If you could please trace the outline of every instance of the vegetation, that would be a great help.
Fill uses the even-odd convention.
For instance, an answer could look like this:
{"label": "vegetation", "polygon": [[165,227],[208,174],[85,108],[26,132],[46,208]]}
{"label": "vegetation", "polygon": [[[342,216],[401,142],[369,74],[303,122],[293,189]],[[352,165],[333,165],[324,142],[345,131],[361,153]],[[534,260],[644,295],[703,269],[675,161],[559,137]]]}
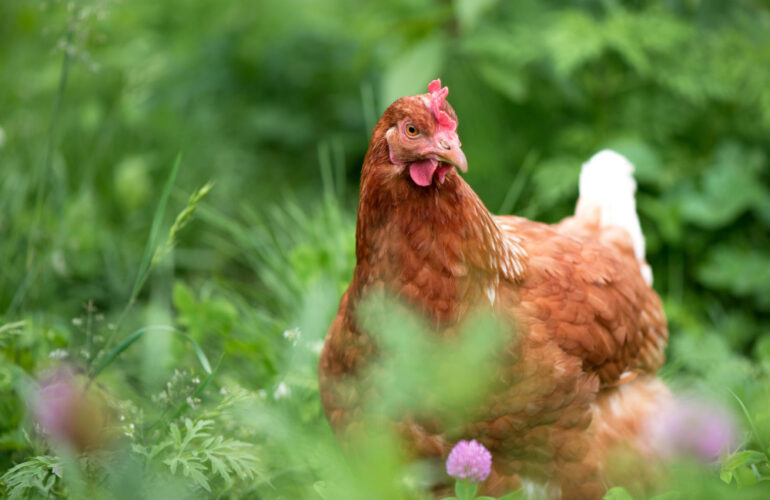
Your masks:
{"label": "vegetation", "polygon": [[[321,342],[352,271],[357,178],[370,131],[381,111],[397,96],[420,92],[437,75],[449,86],[469,164],[468,181],[492,210],[553,222],[572,212],[580,164],[600,148],[612,147],[637,164],[638,202],[650,260],[671,326],[669,361],[662,374],[673,388],[701,391],[735,411],[743,426],[739,448],[708,467],[679,464],[667,498],[767,498],[770,476],[770,84],[770,6],[758,0],[583,0],[417,0],[287,0],[250,3],[195,0],[5,0],[0,3],[0,492],[10,498],[68,497],[75,498],[419,498],[434,469],[428,464],[405,463],[389,434],[371,432],[355,445],[356,461],[346,461],[323,417],[317,395],[316,364]],[[85,452],[42,433],[32,414],[47,404],[39,386],[52,374],[79,390],[86,388],[112,444]],[[396,353],[413,347],[392,319],[382,326]],[[423,381],[408,358],[391,373],[401,385]],[[458,387],[456,407],[476,396],[467,380]],[[409,394],[381,402],[392,410],[417,396]],[[607,498],[630,499],[628,491],[614,488]]]}

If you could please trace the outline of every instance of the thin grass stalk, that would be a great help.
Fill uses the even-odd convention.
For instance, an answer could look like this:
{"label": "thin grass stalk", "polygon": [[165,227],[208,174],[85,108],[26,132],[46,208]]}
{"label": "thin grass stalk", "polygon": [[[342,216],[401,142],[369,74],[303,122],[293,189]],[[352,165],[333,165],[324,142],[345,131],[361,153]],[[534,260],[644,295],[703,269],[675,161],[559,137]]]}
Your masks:
{"label": "thin grass stalk", "polygon": [[155,253],[158,234],[165,211],[172,186],[175,180],[181,161],[181,152],[177,155],[164,187],[162,194],[154,215],[150,231],[141,262],[130,294],[126,304],[115,323],[114,327],[107,338],[104,347],[105,351],[110,346],[115,334],[124,320],[126,316],[133,306],[140,291],[151,271],[153,264],[152,258]]}
{"label": "thin grass stalk", "polygon": [[71,66],[72,56],[71,48],[75,36],[78,22],[79,10],[75,9],[69,19],[68,28],[65,37],[62,62],[58,85],[51,116],[47,138],[46,152],[42,169],[38,174],[35,196],[35,206],[33,220],[27,242],[27,249],[25,266],[28,272],[28,277],[17,291],[5,314],[11,314],[24,300],[27,293],[32,287],[38,276],[38,270],[31,270],[35,266],[39,229],[45,197],[48,174],[53,169],[53,160],[56,144],[58,125]]}

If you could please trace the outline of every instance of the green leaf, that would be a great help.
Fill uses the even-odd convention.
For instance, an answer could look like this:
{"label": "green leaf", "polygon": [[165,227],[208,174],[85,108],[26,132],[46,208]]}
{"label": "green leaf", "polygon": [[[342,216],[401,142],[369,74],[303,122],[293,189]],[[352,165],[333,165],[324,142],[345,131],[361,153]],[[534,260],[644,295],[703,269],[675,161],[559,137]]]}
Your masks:
{"label": "green leaf", "polygon": [[438,76],[443,63],[445,48],[445,41],[439,36],[431,36],[401,52],[400,57],[394,58],[391,64],[386,68],[383,80],[380,107],[384,109],[397,99],[406,95],[412,95],[427,92],[427,84]]}
{"label": "green leaf", "polygon": [[681,492],[675,491],[668,492],[651,497],[649,500],[679,500],[682,496]]}
{"label": "green leaf", "polygon": [[205,354],[199,345],[190,336],[185,334],[181,334],[192,346],[195,354],[204,370],[207,374],[211,374],[212,372],[210,363]]}
{"label": "green leaf", "polygon": [[318,481],[313,484],[313,488],[316,493],[324,500],[332,500],[329,495],[329,487],[325,481]]}
{"label": "green leaf", "polygon": [[766,198],[766,194],[757,175],[762,158],[753,152],[746,151],[736,143],[725,143],[717,150],[711,165],[702,174],[700,190],[687,190],[682,198],[683,203],[682,207],[683,215],[686,219],[705,228],[714,229],[730,224],[740,215]]}
{"label": "green leaf", "polygon": [[554,70],[558,77],[566,80],[573,71],[580,66],[595,58],[601,53],[604,43],[601,32],[598,28],[593,16],[583,12],[575,11],[568,11],[559,16],[555,20],[542,35],[550,52],[550,57]]}
{"label": "green leaf", "polygon": [[725,462],[722,467],[723,470],[733,471],[742,466],[760,463],[768,461],[768,457],[764,453],[752,450],[738,452],[730,456]]}
{"label": "green leaf", "polygon": [[613,487],[604,495],[603,500],[633,500],[633,498],[624,487]]}
{"label": "green leaf", "polygon": [[457,480],[455,484],[455,493],[459,500],[472,500],[474,497],[478,487],[477,483],[475,483],[465,480]]}
{"label": "green leaf", "polygon": [[739,487],[744,487],[753,485],[757,484],[760,480],[754,466],[743,465],[734,469],[733,473],[737,483]]}
{"label": "green leaf", "polygon": [[522,102],[527,96],[527,89],[524,71],[515,68],[511,68],[508,64],[500,62],[494,62],[480,61],[478,67],[479,74],[486,82],[489,86],[503,94],[514,102]]}
{"label": "green leaf", "polygon": [[[753,434],[753,437],[760,445],[763,449],[765,447],[762,435],[758,429],[754,420],[754,419],[743,401],[735,392],[728,388],[728,391],[738,403],[745,417],[749,423],[751,429]],[[770,450],[767,452],[770,453]]]}
{"label": "green leaf", "polygon": [[517,490],[501,497],[497,500],[518,500],[527,498],[527,497],[524,490],[523,489],[519,489]]}
{"label": "green leaf", "polygon": [[463,30],[470,30],[476,26],[484,13],[488,11],[497,4],[499,0],[454,0],[454,5],[456,16]]}
{"label": "green leaf", "polygon": [[59,479],[61,472],[55,472],[55,468],[63,466],[63,462],[59,457],[45,456],[38,456],[29,459],[11,468],[0,477],[0,485],[4,486],[3,490],[7,493],[9,499],[22,499],[53,496],[51,491]]}
{"label": "green leaf", "polygon": [[541,161],[534,169],[532,179],[535,186],[534,200],[541,208],[550,208],[562,201],[577,198],[577,190],[581,163],[579,159],[572,157],[557,157]]}
{"label": "green leaf", "polygon": [[753,297],[758,306],[766,310],[770,310],[770,254],[756,248],[742,248],[733,244],[722,244],[712,249],[698,270],[697,275],[700,282],[712,288],[728,291],[740,297]]}

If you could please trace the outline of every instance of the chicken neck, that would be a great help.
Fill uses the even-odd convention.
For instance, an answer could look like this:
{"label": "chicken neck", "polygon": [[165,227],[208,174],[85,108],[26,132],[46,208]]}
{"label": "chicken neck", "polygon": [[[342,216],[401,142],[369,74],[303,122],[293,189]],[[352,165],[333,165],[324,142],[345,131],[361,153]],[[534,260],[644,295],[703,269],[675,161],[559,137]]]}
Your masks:
{"label": "chicken neck", "polygon": [[489,301],[494,305],[497,288],[501,280],[516,280],[522,268],[520,247],[512,240],[513,236],[503,231],[478,197],[457,172],[450,172],[443,183],[417,187],[397,166],[389,163],[386,152],[379,157],[371,147],[363,168],[356,234],[356,250],[357,262],[354,279],[357,295],[380,287],[415,305],[439,324],[454,323],[466,311],[480,301]]}

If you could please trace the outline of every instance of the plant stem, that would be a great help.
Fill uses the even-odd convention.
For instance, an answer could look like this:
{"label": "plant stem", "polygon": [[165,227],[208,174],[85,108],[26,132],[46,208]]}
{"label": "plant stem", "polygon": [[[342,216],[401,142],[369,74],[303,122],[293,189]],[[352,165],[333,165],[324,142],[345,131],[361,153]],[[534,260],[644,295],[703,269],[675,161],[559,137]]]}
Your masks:
{"label": "plant stem", "polygon": [[[76,33],[79,12],[76,8],[72,14],[64,41],[62,62],[57,91],[54,102],[48,133],[46,151],[43,166],[38,175],[35,199],[35,209],[32,229],[29,234],[26,263],[26,269],[31,270],[35,264],[40,222],[42,217],[44,198],[48,176],[53,167],[53,160],[56,144],[58,123],[69,75],[72,57],[71,47]],[[18,306],[23,300],[32,283],[30,283],[21,293],[14,305]]]}

